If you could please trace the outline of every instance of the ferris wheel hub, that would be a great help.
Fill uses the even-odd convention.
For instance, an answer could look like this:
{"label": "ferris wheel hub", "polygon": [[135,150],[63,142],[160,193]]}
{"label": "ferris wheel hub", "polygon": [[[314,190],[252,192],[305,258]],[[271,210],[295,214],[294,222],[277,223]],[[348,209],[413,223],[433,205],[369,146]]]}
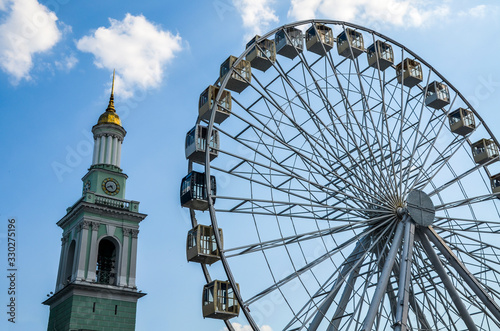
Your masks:
{"label": "ferris wheel hub", "polygon": [[418,190],[413,190],[408,194],[407,199],[407,210],[409,214],[414,221],[418,225],[426,227],[433,224],[435,213],[435,208],[433,203],[429,196],[425,192]]}

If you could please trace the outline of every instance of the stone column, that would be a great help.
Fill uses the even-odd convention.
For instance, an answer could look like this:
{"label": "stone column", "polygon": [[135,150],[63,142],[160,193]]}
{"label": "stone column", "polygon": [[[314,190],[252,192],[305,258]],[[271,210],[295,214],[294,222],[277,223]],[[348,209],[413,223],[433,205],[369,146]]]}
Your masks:
{"label": "stone column", "polygon": [[111,160],[112,146],[112,141],[113,137],[111,136],[107,136],[106,152],[106,156],[105,161],[104,163],[109,164],[111,164]]}
{"label": "stone column", "polygon": [[129,266],[130,274],[129,281],[128,283],[129,287],[134,287],[136,286],[135,282],[136,274],[136,269],[137,247],[137,242],[139,230],[137,229],[133,229],[132,232],[131,248],[130,267]]}
{"label": "stone column", "polygon": [[85,279],[85,272],[86,256],[88,241],[88,231],[91,221],[83,221],[80,225],[80,230],[78,248],[78,258],[76,262],[78,266],[77,268],[76,279],[80,280]]}
{"label": "stone column", "polygon": [[98,235],[99,223],[97,222],[91,222],[92,227],[91,238],[91,245],[90,250],[89,261],[86,280],[91,282],[92,281],[96,281],[96,269],[98,249],[97,243]]}
{"label": "stone column", "polygon": [[93,162],[92,160],[92,163],[93,165],[98,163],[99,150],[100,146],[100,140],[99,138],[95,138],[94,141]]}
{"label": "stone column", "polygon": [[119,140],[117,146],[117,159],[116,166],[119,167],[120,167],[121,157],[121,152],[122,142],[123,141]]}
{"label": "stone column", "polygon": [[112,142],[112,161],[111,163],[116,166],[117,164],[117,151],[118,139],[117,137],[113,137]]}
{"label": "stone column", "polygon": [[105,145],[106,147],[105,140],[106,138],[103,134],[100,138],[99,149],[99,157],[98,164],[100,164],[104,163],[105,155]]}
{"label": "stone column", "polygon": [[120,255],[120,270],[118,286],[127,286],[127,275],[129,256],[129,248],[130,236],[132,232],[132,229],[127,228],[123,228],[123,238],[122,249]]}

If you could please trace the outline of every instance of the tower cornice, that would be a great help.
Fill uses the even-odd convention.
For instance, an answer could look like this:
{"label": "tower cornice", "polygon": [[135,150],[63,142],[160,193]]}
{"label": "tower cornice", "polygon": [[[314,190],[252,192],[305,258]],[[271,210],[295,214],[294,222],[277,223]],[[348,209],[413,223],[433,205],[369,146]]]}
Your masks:
{"label": "tower cornice", "polygon": [[[68,213],[57,222],[56,224],[63,229],[72,222],[79,213],[84,212],[99,214],[100,216],[117,218],[139,224],[148,215],[134,211],[129,210],[131,209],[138,209],[139,202],[130,200],[115,199],[94,194],[93,192],[87,192],[82,198],[75,203],[72,207],[68,208]],[[123,207],[112,207],[106,204],[106,200],[110,204],[116,201],[116,205],[123,205]],[[104,200],[99,200],[99,198],[106,199]]]}

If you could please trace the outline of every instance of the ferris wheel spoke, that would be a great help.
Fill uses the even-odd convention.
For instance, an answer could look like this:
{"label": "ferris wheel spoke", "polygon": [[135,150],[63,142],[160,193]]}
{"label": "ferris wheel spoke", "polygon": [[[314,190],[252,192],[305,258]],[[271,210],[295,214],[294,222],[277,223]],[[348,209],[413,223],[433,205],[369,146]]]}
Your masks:
{"label": "ferris wheel spoke", "polygon": [[[500,250],[500,247],[489,243],[485,243],[479,239],[469,236],[468,236],[461,232],[458,232],[452,229],[447,229],[447,234],[446,236],[442,236],[443,239],[447,239],[450,237],[454,236],[458,236],[464,239],[474,242],[479,245],[490,248],[493,250]],[[435,228],[441,230],[441,228],[437,227]]]}
{"label": "ferris wheel spoke", "polygon": [[496,199],[500,196],[500,193],[493,193],[484,195],[481,196],[471,197],[451,202],[450,202],[435,206],[435,211],[449,209],[472,204],[479,203],[491,200]]}
{"label": "ferris wheel spoke", "polygon": [[424,284],[424,280],[431,284],[435,284],[434,283],[431,276],[429,272],[431,266],[426,258],[422,254],[423,250],[419,244],[419,249],[415,249],[415,255],[418,255],[418,261],[423,263],[420,265],[415,265],[414,277],[413,278],[414,285],[418,286],[418,291],[413,293],[415,297],[418,296],[422,297],[421,301],[421,306],[425,308],[429,313],[423,316],[430,316],[432,319],[434,328],[437,328],[440,321],[442,325],[448,325],[447,321],[443,318],[442,313],[444,312],[438,310],[435,304],[437,300],[435,292],[433,296],[426,288],[426,284]]}
{"label": "ferris wheel spoke", "polygon": [[[451,142],[441,151],[435,147],[435,143],[439,140],[439,136],[445,123],[447,122],[447,118],[443,118],[440,122],[440,126],[437,133],[435,131],[435,126],[431,128],[429,134],[434,133],[434,137],[430,146],[421,152],[426,154],[421,166],[426,166],[426,180],[423,184],[424,188],[428,182],[434,178],[434,177],[450,159],[454,156],[457,151],[461,149],[463,145],[467,140],[464,136],[455,136]],[[421,167],[419,171],[416,175],[411,186],[410,191],[416,186],[421,184],[419,181],[424,174],[423,167]],[[427,166],[427,162],[430,156],[433,151],[437,152],[437,156],[431,164]],[[423,140],[425,135],[427,135],[426,130],[423,131],[421,141]]]}
{"label": "ferris wheel spoke", "polygon": [[223,249],[221,252],[225,253],[227,258],[237,256],[258,252],[282,246],[291,245],[339,233],[342,233],[346,231],[352,231],[366,227],[366,223],[373,220],[359,221],[352,221],[346,220],[347,224],[340,225],[335,227],[304,233],[300,233],[292,236],[282,237],[272,240],[265,241],[232,248]]}
{"label": "ferris wheel spoke", "polygon": [[[455,323],[460,319],[459,314],[454,305],[445,296],[441,291],[443,285],[439,278],[439,275],[431,275],[429,270],[433,270],[433,266],[428,260],[428,258],[422,255],[421,251],[425,252],[421,244],[419,252],[420,261],[422,261],[425,272],[423,273],[419,273],[419,277],[415,277],[415,281],[420,282],[420,293],[426,300],[426,306],[429,310],[430,314],[433,318],[436,328],[441,323],[442,327],[440,328],[447,330],[450,326],[458,331]],[[448,307],[444,311],[437,308],[437,307]],[[455,317],[452,317],[451,313],[455,314]],[[427,281],[427,285],[422,282]]]}
{"label": "ferris wheel spoke", "polygon": [[[352,283],[353,277],[355,278],[359,272],[360,269],[367,250],[366,246],[370,245],[371,239],[367,236],[359,241],[350,256],[346,260],[342,266],[342,268],[330,291],[322,302],[309,326],[308,331],[316,331],[326,314],[334,300],[340,288],[339,284],[349,275],[346,286]],[[342,298],[339,305],[339,308],[342,304]]]}
{"label": "ferris wheel spoke", "polygon": [[352,292],[354,289],[355,284],[358,277],[361,266],[360,265],[352,271],[349,276],[345,285],[344,290],[341,297],[334,314],[328,327],[327,331],[338,331],[343,317],[345,313],[345,310],[347,305],[351,299]]}
{"label": "ferris wheel spoke", "polygon": [[[359,132],[361,141],[367,144],[369,155],[370,155],[368,160],[362,153],[363,160],[364,160],[363,164],[367,166],[371,175],[380,174],[380,176],[376,176],[379,186],[380,187],[386,186],[390,187],[391,185],[385,180],[386,178],[378,162],[375,162],[376,169],[372,166],[372,162],[369,160],[376,160],[373,150],[370,147],[370,140],[365,135],[353,108],[352,104],[349,100],[347,93],[342,84],[339,77],[339,71],[333,62],[331,55],[330,53],[327,59],[332,71],[335,76],[337,84],[340,90],[341,97],[344,103],[344,109],[346,109],[346,116],[353,119],[356,125],[359,130],[355,130],[351,121],[346,121],[351,125],[350,128],[353,132]],[[350,136],[356,148],[359,149],[360,145],[356,141],[355,137]],[[349,134],[350,130],[343,122],[341,122],[343,130]],[[336,117],[340,117],[332,106],[330,109]],[[388,196],[389,192],[386,192]]]}
{"label": "ferris wheel spoke", "polygon": [[[350,61],[350,66],[354,66],[358,80],[359,84],[359,90],[357,91],[361,96],[361,100],[363,104],[363,114],[367,113],[369,117],[369,121],[366,121],[372,124],[371,128],[381,155],[383,155],[383,147],[378,135],[379,129],[375,123],[374,119],[372,115],[372,109],[369,104],[369,98],[364,90],[364,86],[363,82],[362,75],[359,69],[359,64],[356,59],[356,61]],[[382,169],[387,169],[386,159],[382,156],[382,160],[385,165],[381,168],[379,166],[379,172],[384,173]],[[369,135],[368,126],[365,126],[366,131],[365,141],[369,142],[369,139],[366,139]],[[336,74],[343,76],[344,79],[346,79],[345,75],[338,71],[335,66],[334,70]],[[395,189],[395,183],[390,181],[385,185],[390,184],[391,189]],[[357,121],[356,116],[354,117],[361,132],[363,126]],[[350,51],[352,56],[352,48],[350,44],[349,45]],[[353,109],[351,105],[349,108],[354,115]],[[332,59],[330,59],[330,63],[334,63]],[[352,81],[347,78],[348,83]],[[340,89],[342,86],[339,81]],[[372,152],[372,157],[376,158],[375,157]],[[372,89],[370,83],[370,90]],[[390,173],[385,173],[388,175]],[[379,73],[380,76],[380,72],[377,70]],[[345,26],[344,29],[345,32]]]}
{"label": "ferris wheel spoke", "polygon": [[357,241],[361,238],[374,231],[369,229],[347,240],[335,248],[329,251],[308,263],[301,268],[277,281],[273,284],[250,298],[246,301],[246,305],[249,305],[257,301],[263,297],[274,291],[294,279],[298,277],[307,271],[323,262],[328,259],[333,255]]}
{"label": "ferris wheel spoke", "polygon": [[[421,143],[424,136],[423,133],[417,143],[417,138],[419,138],[418,134],[420,131],[421,120],[418,120],[416,126],[414,138],[412,147],[410,148],[411,152],[411,156],[410,156],[408,164],[406,167],[405,176],[405,180],[401,179],[405,184],[404,190],[406,191],[406,187],[408,182],[408,177],[412,170],[413,163],[417,150]],[[422,95],[426,95],[428,90],[429,82],[431,75],[431,70],[429,70],[427,77],[427,82]],[[425,107],[424,103],[421,103],[419,116],[416,117],[419,119],[423,119],[423,112]],[[430,119],[427,123],[423,131],[425,134],[425,132],[432,121],[432,117],[434,116],[435,112],[434,110]]]}
{"label": "ferris wheel spoke", "polygon": [[[381,110],[382,118],[382,123],[386,124],[382,126],[381,134],[383,134],[383,129],[385,126],[386,134],[386,143],[389,149],[390,163],[390,167],[392,176],[395,180],[396,176],[394,154],[389,133],[389,120],[387,114],[387,105],[385,96],[386,92],[385,72],[381,73],[379,60],[377,56],[377,69],[373,72],[377,72],[380,90]],[[380,152],[384,160],[386,159],[384,152],[385,148],[381,147]],[[372,39],[374,45],[376,43],[375,36],[372,32]],[[393,189],[397,192],[397,186]],[[396,186],[396,184],[393,185]]]}
{"label": "ferris wheel spoke", "polygon": [[[321,119],[309,106],[302,98],[299,92],[295,88],[289,79],[288,79],[286,74],[283,74],[285,82],[291,87],[293,91],[296,95],[302,102],[309,113],[315,121],[313,122],[321,124],[316,128],[321,132],[320,126],[324,128],[336,142],[338,146],[342,148],[351,161],[355,161],[351,156],[348,147],[344,146],[344,142],[340,141],[338,137],[343,137],[337,132],[331,132],[325,124]],[[317,89],[317,91],[321,92],[320,96],[324,104],[324,109],[332,109],[333,105],[330,104],[328,99],[325,95],[318,83],[314,78],[314,76],[311,72],[310,68],[307,68],[312,78]],[[321,133],[322,140],[329,145],[331,151],[337,149],[329,144],[329,140]],[[351,172],[353,171],[352,167],[344,166],[346,171],[347,170]],[[281,71],[283,71],[278,62],[277,67]],[[333,125],[336,122],[330,117]],[[361,180],[360,183],[365,183],[365,181]],[[368,174],[364,171],[365,176]],[[359,166],[359,163],[356,164]]]}
{"label": "ferris wheel spoke", "polygon": [[[357,217],[364,217],[368,213],[373,213],[377,215],[384,215],[380,210],[376,209],[353,208],[341,205],[315,204],[309,202],[291,201],[281,201],[262,199],[237,197],[231,196],[212,196],[220,200],[235,201],[236,204],[230,209],[216,209],[220,212],[244,213],[252,211],[264,215],[276,216],[277,215],[302,218],[308,218],[309,215],[314,215],[315,219],[334,220],[337,215],[327,214],[332,211],[340,212],[344,214],[348,214]],[[386,213],[386,217],[392,217],[393,213]]]}
{"label": "ferris wheel spoke", "polygon": [[[380,198],[366,191],[361,187],[360,187],[346,178],[346,176],[343,176],[332,169],[329,169],[306,156],[302,154],[302,151],[290,145],[286,142],[281,140],[279,137],[273,136],[272,130],[268,129],[265,131],[258,128],[254,126],[249,122],[246,121],[242,118],[235,114],[235,116],[243,121],[257,131],[276,141],[280,142],[284,147],[292,151],[291,155],[295,154],[300,157],[303,163],[313,168],[317,174],[323,177],[328,180],[323,173],[331,173],[338,179],[349,187],[354,188],[363,194],[372,198],[377,201],[383,203]],[[285,166],[282,161],[275,160],[273,156],[272,161],[282,167],[286,167]],[[241,137],[237,139],[244,146],[252,150],[254,150],[250,145],[241,141]],[[270,159],[270,156],[265,156],[265,153],[259,152],[259,155]],[[222,132],[231,137],[231,135],[220,128],[221,132]],[[322,155],[316,148],[316,155]],[[352,169],[348,168],[344,168],[347,170],[352,173]],[[359,178],[360,183],[362,178]],[[308,138],[313,139],[312,136]]]}
{"label": "ferris wheel spoke", "polygon": [[[367,275],[362,283],[360,288],[355,292],[359,297],[358,301],[355,305],[350,316],[341,316],[344,317],[348,317],[348,320],[344,324],[345,329],[348,330],[353,329],[351,328],[357,329],[361,327],[362,319],[362,315],[364,304],[367,304],[369,301],[368,294],[368,290],[373,284],[371,280],[376,273],[376,268],[381,258],[379,255],[377,262],[373,258],[369,263],[368,268]],[[333,323],[337,320],[332,320]]]}
{"label": "ferris wheel spoke", "polygon": [[[335,111],[333,106],[325,95],[323,89],[319,85],[312,72],[311,68],[307,64],[306,60],[302,55],[302,59],[305,64],[305,69],[309,74],[322,98],[321,98],[324,104],[325,109],[331,111],[328,111],[330,118],[331,123],[335,129],[333,132],[329,130],[329,127],[322,122],[323,127],[329,132],[331,136],[344,151],[345,153],[349,153],[350,149],[345,146],[344,143],[338,140],[338,137],[344,137],[338,130],[335,124],[335,118],[340,118],[338,114]],[[355,159],[350,156],[350,161],[356,164],[356,168],[363,172],[365,176],[370,177],[370,176],[376,178],[379,183],[382,182],[381,178],[377,176],[378,172],[374,172],[373,168],[370,165],[363,153],[358,156],[364,160],[364,164],[367,164],[371,169],[371,174],[366,172],[363,167],[360,167],[359,163]],[[351,142],[358,151],[361,147],[356,143],[356,139],[352,135],[349,129],[345,124],[341,122],[341,126],[347,136],[352,142]],[[338,78],[336,83],[339,83]]]}
{"label": "ferris wheel spoke", "polygon": [[[322,294],[327,296],[322,299],[324,303],[326,300],[333,300],[341,286],[345,278],[340,275],[335,278],[333,277],[342,270],[340,265],[336,270],[308,301],[303,306],[300,310],[288,324],[284,329],[291,327],[295,322],[299,321],[303,317],[304,321],[300,324],[302,329],[308,321],[314,316],[312,315],[308,317],[304,315],[300,318],[298,315],[305,311],[310,305],[314,305],[318,310],[317,304],[314,303],[314,299],[322,295]],[[389,232],[390,226],[382,230],[381,234],[377,235],[377,238],[371,240],[370,246],[354,265],[345,273],[348,274],[357,267],[357,264],[362,262],[360,260],[365,258],[365,255],[374,250],[385,234]],[[364,238],[369,238],[370,233],[374,232],[375,229],[369,229],[362,234]],[[362,248],[361,242],[360,236],[357,237],[358,249]],[[331,290],[327,293],[326,287],[332,286]],[[360,254],[354,255],[354,252],[350,255],[355,256]],[[354,242],[349,240],[348,244]],[[348,259],[343,263],[347,263]],[[361,247],[358,247],[359,244]]]}
{"label": "ferris wheel spoke", "polygon": [[[473,167],[456,176],[452,179],[446,183],[435,189],[428,194],[430,197],[442,191],[451,185],[477,171],[494,162],[499,161],[499,156],[483,164],[477,164]],[[443,162],[439,169],[433,173],[431,177],[426,178],[426,182],[420,184],[414,185],[423,189],[427,185],[446,163],[449,159],[447,160],[443,161]],[[465,138],[462,143],[467,141]]]}
{"label": "ferris wheel spoke", "polygon": [[[484,269],[472,275],[475,277],[480,276],[480,274],[485,273],[494,274],[496,279],[499,279],[500,274],[497,270],[500,261],[496,261],[486,257],[492,254],[482,254],[480,259],[476,254],[471,253],[460,247],[456,245],[448,243],[449,248],[474,260],[478,264],[473,266]],[[490,288],[487,289],[492,293],[494,293],[497,298],[499,297],[500,293],[498,290]],[[485,288],[486,286],[484,283],[483,285]]]}
{"label": "ferris wheel spoke", "polygon": [[[337,195],[347,198],[356,205],[361,208],[371,205],[389,211],[391,210],[386,206],[362,199],[363,198],[352,194],[345,188],[334,185],[339,188],[337,189],[320,184],[319,181],[311,181],[294,172],[295,169],[290,169],[282,165],[281,169],[271,167],[265,164],[249,160],[227,151],[219,150],[222,153],[233,157],[241,161],[237,163],[237,166],[233,167],[229,170],[217,167],[211,167],[215,170],[239,177],[283,192],[294,192],[296,197],[309,198],[300,194],[307,192],[314,196],[315,194],[324,193],[329,195],[323,199],[316,198],[312,200],[316,203],[322,203],[329,199],[333,198],[337,199]],[[252,168],[253,172],[245,171],[236,171],[236,167],[240,167],[244,164],[248,164]],[[301,188],[283,188],[285,183],[291,184],[292,181],[299,184]],[[253,178],[253,174],[257,174],[265,181],[259,181]],[[269,171],[269,173],[261,173],[258,168],[262,168]],[[310,169],[303,169],[310,173],[314,176]],[[246,177],[252,173],[252,179]],[[331,181],[327,184],[333,184]],[[273,183],[273,179],[277,183]],[[312,186],[316,191],[312,190]]]}
{"label": "ferris wheel spoke", "polygon": [[455,308],[458,310],[459,314],[469,330],[478,330],[468,311],[463,302],[461,298],[438,257],[433,249],[430,244],[428,237],[435,238],[435,233],[430,232],[430,230],[425,230],[429,228],[420,229],[420,233],[419,237],[423,247],[436,272],[437,272],[446,289],[450,294],[451,298],[455,305]]}

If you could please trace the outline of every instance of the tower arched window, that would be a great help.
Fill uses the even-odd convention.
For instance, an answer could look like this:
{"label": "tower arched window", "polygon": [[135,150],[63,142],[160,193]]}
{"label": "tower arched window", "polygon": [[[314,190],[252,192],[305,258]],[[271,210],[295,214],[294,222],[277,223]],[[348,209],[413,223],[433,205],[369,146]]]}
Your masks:
{"label": "tower arched window", "polygon": [[98,251],[96,274],[96,279],[97,283],[115,285],[116,283],[116,276],[117,252],[116,245],[109,239],[105,238],[100,241]]}
{"label": "tower arched window", "polygon": [[69,247],[67,255],[67,260],[64,275],[63,281],[65,284],[71,282],[72,275],[74,262],[75,248],[76,245],[75,240],[72,240]]}

